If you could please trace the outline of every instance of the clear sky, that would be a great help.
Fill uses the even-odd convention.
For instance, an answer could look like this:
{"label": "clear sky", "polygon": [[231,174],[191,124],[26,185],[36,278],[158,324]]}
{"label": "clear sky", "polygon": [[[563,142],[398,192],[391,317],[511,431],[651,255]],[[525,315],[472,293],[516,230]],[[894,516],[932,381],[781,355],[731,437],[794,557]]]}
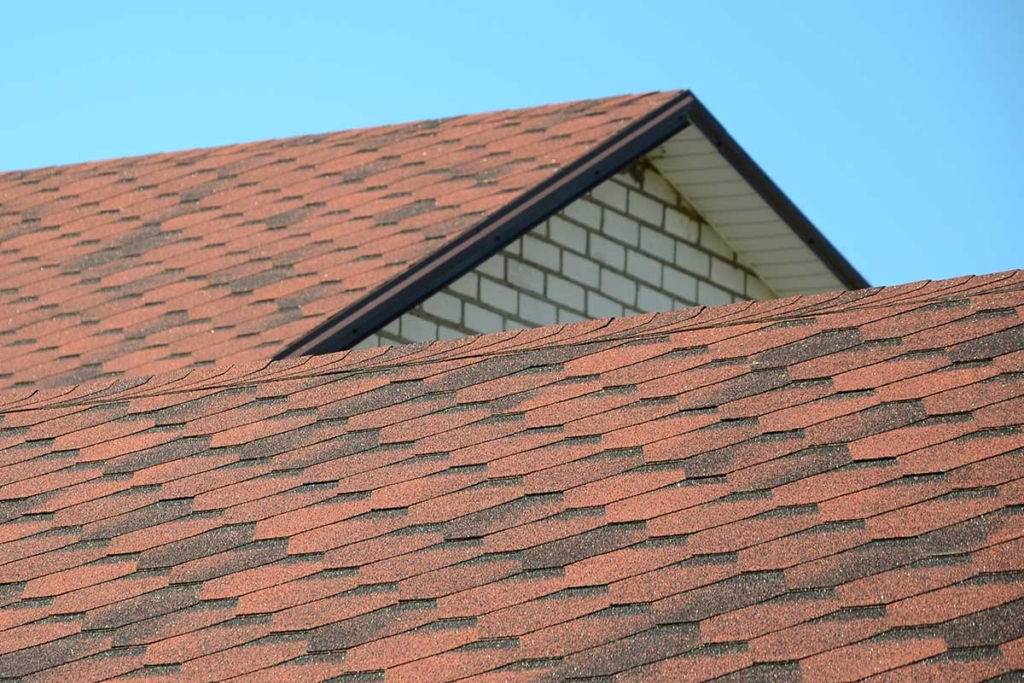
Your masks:
{"label": "clear sky", "polygon": [[741,2],[469,1],[421,2],[212,2],[11,2],[4,5],[0,46],[0,171],[318,132],[652,90],[691,88],[749,153],[872,284],[889,284],[1024,267],[1024,222],[1020,212],[1024,175],[1024,0]]}

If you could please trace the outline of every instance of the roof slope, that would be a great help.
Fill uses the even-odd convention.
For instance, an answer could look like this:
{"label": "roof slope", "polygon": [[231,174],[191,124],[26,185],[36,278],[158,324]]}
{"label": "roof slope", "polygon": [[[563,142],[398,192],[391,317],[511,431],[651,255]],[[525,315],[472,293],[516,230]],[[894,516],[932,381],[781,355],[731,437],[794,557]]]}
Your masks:
{"label": "roof slope", "polygon": [[623,97],[298,138],[22,172],[0,174],[0,372],[0,386],[73,384],[99,376],[143,376],[211,363],[229,364],[267,358],[479,223],[680,93],[660,93],[635,97]]}
{"label": "roof slope", "polygon": [[683,311],[439,342],[45,390],[0,393],[0,604],[0,676],[31,680],[228,680],[317,680],[361,671],[360,681],[481,680],[527,681],[616,675],[615,681],[702,680],[736,673],[734,680],[853,680],[879,673],[878,679],[977,680],[1024,667],[1024,331],[1024,271],[991,276]]}

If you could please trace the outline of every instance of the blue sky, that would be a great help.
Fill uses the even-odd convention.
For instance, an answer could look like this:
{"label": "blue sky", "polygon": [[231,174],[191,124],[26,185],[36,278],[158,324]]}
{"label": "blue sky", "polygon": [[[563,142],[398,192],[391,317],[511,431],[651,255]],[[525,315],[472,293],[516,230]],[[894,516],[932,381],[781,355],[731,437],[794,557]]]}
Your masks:
{"label": "blue sky", "polygon": [[4,10],[5,37],[0,43],[0,170],[18,169],[652,90],[691,88],[761,166],[873,284],[890,284],[1023,267],[1024,247],[1019,204],[1024,176],[1024,143],[1019,114],[1024,101],[1024,3],[1018,0],[859,2],[531,2],[217,2],[9,3]]}

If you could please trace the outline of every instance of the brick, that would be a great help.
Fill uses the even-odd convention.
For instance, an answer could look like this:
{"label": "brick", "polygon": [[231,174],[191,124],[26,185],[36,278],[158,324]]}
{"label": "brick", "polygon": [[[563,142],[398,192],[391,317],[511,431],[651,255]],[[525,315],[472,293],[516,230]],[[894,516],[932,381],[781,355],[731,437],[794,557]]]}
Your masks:
{"label": "brick", "polygon": [[699,250],[682,242],[677,242],[675,246],[675,263],[684,270],[694,274],[706,277],[710,275],[710,256]]}
{"label": "brick", "polygon": [[695,304],[697,300],[697,279],[691,275],[682,272],[666,265],[663,269],[663,290],[675,298],[687,301]]}
{"label": "brick", "polygon": [[480,297],[479,301],[485,306],[498,309],[514,315],[518,312],[517,303],[518,299],[516,290],[487,278],[481,278],[480,285]]}
{"label": "brick", "polygon": [[464,324],[470,330],[477,333],[487,333],[501,331],[504,329],[503,324],[503,317],[495,312],[487,310],[471,303],[464,304]]}
{"label": "brick", "polygon": [[422,308],[425,312],[444,320],[457,324],[461,324],[462,312],[462,301],[458,298],[452,295],[442,291],[435,294],[422,303]]}
{"label": "brick", "polygon": [[712,258],[711,267],[711,278],[714,282],[723,287],[738,293],[743,293],[744,289],[745,277],[744,271],[717,258]]}
{"label": "brick", "polygon": [[589,254],[595,259],[600,262],[621,270],[625,268],[625,247],[597,234],[590,234],[589,238]]}
{"label": "brick", "polygon": [[696,244],[699,239],[699,228],[697,224],[692,221],[681,212],[670,207],[666,207],[664,225],[666,232],[682,240]]}
{"label": "brick", "polygon": [[666,261],[671,261],[674,250],[675,240],[668,236],[664,233],[654,229],[646,227],[641,227],[640,236],[640,246],[641,250]]}
{"label": "brick", "polygon": [[702,225],[700,231],[700,246],[708,250],[717,254],[727,260],[732,260],[734,255],[733,251],[729,246],[714,229],[707,225]]}
{"label": "brick", "polygon": [[557,216],[550,218],[550,239],[554,242],[582,254],[586,253],[587,237],[586,230]]}
{"label": "brick", "polygon": [[525,294],[519,293],[519,317],[523,319],[534,323],[538,325],[549,325],[557,323],[557,311],[555,306],[538,298]]}
{"label": "brick", "polygon": [[585,290],[578,285],[556,276],[547,275],[547,297],[551,300],[579,311],[585,310]]}
{"label": "brick", "polygon": [[639,245],[639,226],[637,222],[623,215],[613,211],[606,211],[604,218],[604,222],[602,232],[606,235],[618,241],[635,247]]}
{"label": "brick", "polygon": [[581,322],[588,320],[589,319],[572,311],[560,308],[558,310],[558,323],[563,324]]}
{"label": "brick", "polygon": [[732,295],[720,288],[708,283],[701,281],[698,285],[697,300],[699,304],[707,306],[714,306],[726,304],[732,302]]}
{"label": "brick", "polygon": [[497,254],[478,266],[476,270],[499,280],[505,280],[505,257],[500,254]]}
{"label": "brick", "polygon": [[664,206],[661,202],[631,190],[629,193],[629,214],[638,218],[652,225],[660,227],[663,223]]}
{"label": "brick", "polygon": [[560,250],[557,246],[541,240],[531,235],[526,235],[523,239],[523,259],[556,271],[560,270]]}
{"label": "brick", "polygon": [[623,313],[623,306],[595,292],[587,292],[587,314],[592,318],[621,317]]}
{"label": "brick", "polygon": [[[594,199],[610,207],[623,212],[627,211],[627,188],[613,180],[608,180],[593,189],[591,193]],[[615,178],[619,178],[618,174]]]}
{"label": "brick", "polygon": [[507,262],[508,282],[518,288],[539,293],[543,293],[544,284],[544,272],[532,266],[517,260],[509,259]]}
{"label": "brick", "polygon": [[566,251],[563,255],[563,265],[562,274],[567,278],[574,281],[591,287],[595,287],[599,286],[599,266],[591,260],[581,257]]}
{"label": "brick", "polygon": [[673,302],[671,298],[657,291],[645,286],[641,285],[638,292],[637,304],[641,311],[645,312],[664,311],[668,311],[672,310]]}
{"label": "brick", "polygon": [[[594,229],[599,229],[601,224],[601,215],[602,211],[599,206],[585,199],[579,199],[566,207],[562,212],[567,216]],[[551,227],[554,228],[554,220],[551,220]]]}
{"label": "brick", "polygon": [[408,312],[400,318],[401,328],[400,334],[402,338],[415,342],[433,341],[437,339],[437,325],[430,321],[418,317]]}
{"label": "brick", "polygon": [[605,295],[629,305],[633,305],[636,300],[636,290],[637,286],[635,282],[613,271],[602,267],[601,276],[600,291]]}
{"label": "brick", "polygon": [[651,258],[633,250],[627,251],[627,264],[626,269],[629,274],[637,278],[659,287],[662,285],[662,264]]}
{"label": "brick", "polygon": [[474,272],[469,272],[454,282],[450,284],[448,288],[457,293],[471,298],[475,298],[479,296],[478,284],[479,280],[479,276]]}

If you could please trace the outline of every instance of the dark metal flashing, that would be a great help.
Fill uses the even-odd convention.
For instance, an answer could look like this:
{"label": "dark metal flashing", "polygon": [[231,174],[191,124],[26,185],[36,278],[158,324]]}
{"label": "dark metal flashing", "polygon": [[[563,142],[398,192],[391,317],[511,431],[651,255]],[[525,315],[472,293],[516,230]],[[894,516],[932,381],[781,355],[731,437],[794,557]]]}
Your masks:
{"label": "dark metal flashing", "polygon": [[609,140],[484,220],[480,224],[328,320],[278,353],[275,360],[305,355],[328,353],[348,349],[474,268],[501,249],[571,202],[689,125],[689,113],[696,100],[691,93],[684,91],[667,103],[634,123]]}
{"label": "dark metal flashing", "polygon": [[811,250],[815,253],[846,287],[852,290],[870,287],[868,282],[827,239],[749,156],[729,134],[719,121],[697,100],[690,110],[690,120],[717,149],[730,164]]}
{"label": "dark metal flashing", "polygon": [[477,226],[324,322],[280,351],[274,360],[340,351],[350,348],[476,267],[506,246],[588,191],[692,124],[697,126],[723,156],[848,288],[856,290],[870,285],[753,161],[691,92],[684,91],[663,106],[638,120],[605,143],[485,219]]}

